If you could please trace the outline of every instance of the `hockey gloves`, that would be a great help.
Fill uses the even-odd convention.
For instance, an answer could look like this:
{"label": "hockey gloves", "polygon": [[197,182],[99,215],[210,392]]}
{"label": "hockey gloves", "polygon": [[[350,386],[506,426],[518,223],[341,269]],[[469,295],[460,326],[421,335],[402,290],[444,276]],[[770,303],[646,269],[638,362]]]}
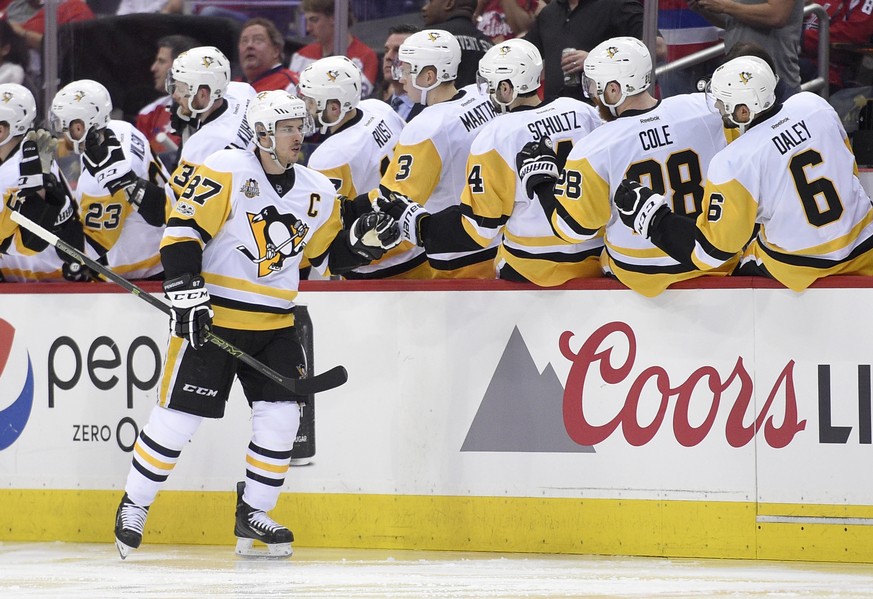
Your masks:
{"label": "hockey gloves", "polygon": [[19,166],[19,174],[18,185],[21,195],[27,195],[32,194],[40,191],[43,186],[43,169],[40,159],[40,155],[37,143],[33,140],[25,138],[21,144],[21,160]]}
{"label": "hockey gloves", "polygon": [[137,184],[138,179],[133,172],[131,165],[125,156],[122,146],[112,130],[107,128],[103,130],[103,141],[99,141],[100,134],[92,129],[86,136],[83,158],[84,167],[93,177],[113,195],[118,191]]}
{"label": "hockey gloves", "polygon": [[557,165],[557,157],[553,149],[551,139],[544,137],[539,140],[526,143],[516,157],[516,163],[518,175],[527,193],[528,198],[532,200],[535,194],[535,188],[543,184],[553,185],[560,178],[560,172]]}
{"label": "hockey gloves", "polygon": [[170,301],[172,309],[170,327],[173,334],[187,340],[193,349],[200,349],[207,343],[208,334],[211,330],[214,313],[211,307],[209,293],[206,288],[202,276],[186,274],[179,277],[165,281],[163,287],[166,296]]}
{"label": "hockey gloves", "polygon": [[425,246],[422,234],[422,223],[431,216],[424,207],[402,194],[397,193],[380,186],[380,195],[376,201],[377,206],[380,211],[389,215],[398,222],[402,238],[418,246]]}
{"label": "hockey gloves", "polygon": [[614,201],[621,219],[623,223],[644,237],[649,238],[651,226],[656,216],[663,215],[662,211],[670,212],[666,204],[666,198],[662,195],[656,193],[650,189],[641,185],[637,182],[625,179],[619,186],[614,195]]}
{"label": "hockey gloves", "polygon": [[401,238],[398,223],[386,213],[370,212],[358,218],[348,231],[348,242],[351,249],[356,255],[369,261],[377,260],[381,258],[387,250],[392,248],[399,244]]}
{"label": "hockey gloves", "polygon": [[47,173],[51,172],[51,168],[58,143],[57,139],[48,131],[44,129],[29,130],[25,137],[26,141],[34,142],[36,145],[43,173]]}

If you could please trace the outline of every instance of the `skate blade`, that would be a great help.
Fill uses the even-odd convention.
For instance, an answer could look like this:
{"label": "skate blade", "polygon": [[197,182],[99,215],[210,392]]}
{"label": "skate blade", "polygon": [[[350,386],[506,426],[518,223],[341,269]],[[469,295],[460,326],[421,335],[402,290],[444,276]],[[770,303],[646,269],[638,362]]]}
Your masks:
{"label": "skate blade", "polygon": [[115,544],[118,551],[122,560],[126,559],[126,558],[132,550],[133,548],[116,539]]}
{"label": "skate blade", "polygon": [[255,548],[253,539],[242,538],[238,538],[235,551],[237,555],[248,558],[285,558],[289,557],[294,553],[290,543],[283,543],[259,546]]}

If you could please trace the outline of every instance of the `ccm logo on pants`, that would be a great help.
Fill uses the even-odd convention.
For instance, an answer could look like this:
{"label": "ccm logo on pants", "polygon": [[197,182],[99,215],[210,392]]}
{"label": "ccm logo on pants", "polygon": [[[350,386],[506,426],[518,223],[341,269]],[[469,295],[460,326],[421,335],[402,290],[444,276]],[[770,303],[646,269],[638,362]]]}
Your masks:
{"label": "ccm logo on pants", "polygon": [[184,392],[189,392],[204,396],[211,397],[215,397],[218,395],[218,391],[216,390],[205,388],[190,384],[186,384],[182,387]]}

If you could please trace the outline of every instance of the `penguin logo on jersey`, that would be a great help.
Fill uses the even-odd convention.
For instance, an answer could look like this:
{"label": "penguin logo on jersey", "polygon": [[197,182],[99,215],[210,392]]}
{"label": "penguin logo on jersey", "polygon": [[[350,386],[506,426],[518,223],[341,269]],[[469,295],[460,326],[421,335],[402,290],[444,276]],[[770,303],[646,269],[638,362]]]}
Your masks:
{"label": "penguin logo on jersey", "polygon": [[248,178],[245,182],[240,189],[240,193],[242,193],[246,198],[251,199],[255,198],[259,195],[259,191],[258,182],[252,178]]}
{"label": "penguin logo on jersey", "polygon": [[259,212],[247,214],[257,249],[257,256],[243,245],[237,246],[237,250],[244,254],[249,260],[258,265],[258,276],[262,277],[281,270],[284,266],[286,258],[299,254],[305,247],[306,243],[305,239],[309,231],[309,226],[292,214],[280,214],[274,205],[268,205]]}
{"label": "penguin logo on jersey", "polygon": [[743,84],[748,85],[750,82],[752,78],[752,74],[749,72],[740,72],[739,75],[740,80]]}

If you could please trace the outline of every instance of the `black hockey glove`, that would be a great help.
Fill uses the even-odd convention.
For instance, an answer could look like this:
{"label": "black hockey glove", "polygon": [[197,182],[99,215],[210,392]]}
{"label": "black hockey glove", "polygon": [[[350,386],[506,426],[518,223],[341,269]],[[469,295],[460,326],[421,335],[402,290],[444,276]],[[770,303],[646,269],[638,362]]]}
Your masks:
{"label": "black hockey glove", "polygon": [[666,204],[666,198],[635,181],[624,179],[614,194],[614,201],[621,219],[623,223],[644,237],[649,238],[651,226],[657,215],[663,215],[662,211],[670,212]]}
{"label": "black hockey glove", "polygon": [[29,195],[39,192],[43,186],[43,170],[41,165],[38,147],[34,140],[24,139],[21,143],[21,160],[19,166],[19,174],[18,185],[21,195]]}
{"label": "black hockey glove", "polygon": [[125,156],[122,146],[112,130],[107,128],[103,132],[103,141],[99,142],[99,133],[92,129],[86,137],[83,161],[85,168],[93,177],[113,195],[120,190],[135,185],[138,179],[133,172],[131,164]]}
{"label": "black hockey glove", "polygon": [[386,251],[394,247],[400,243],[401,236],[398,224],[392,217],[384,213],[370,212],[358,218],[348,232],[348,243],[350,248],[356,255],[369,261],[378,260],[384,255]]}
{"label": "black hockey glove", "polygon": [[424,246],[424,240],[422,234],[422,225],[425,220],[430,217],[430,213],[422,206],[404,195],[380,186],[380,196],[376,199],[376,204],[379,210],[391,216],[399,225],[402,238],[418,246]]}
{"label": "black hockey glove", "polygon": [[359,195],[352,199],[342,195],[338,196],[340,203],[340,215],[343,223],[343,227],[347,229],[361,216],[375,209],[369,198],[367,193]]}
{"label": "black hockey glove", "polygon": [[533,141],[526,143],[516,157],[516,164],[519,177],[526,190],[529,199],[533,199],[536,187],[543,184],[553,185],[561,177],[557,164],[557,157],[553,149],[551,139],[544,137],[537,141]]}
{"label": "black hockey glove", "polygon": [[166,296],[170,301],[172,308],[170,329],[172,334],[187,340],[193,349],[201,349],[207,342],[207,333],[211,330],[214,313],[211,307],[209,292],[206,288],[202,276],[186,274],[179,277],[165,281],[163,287]]}

